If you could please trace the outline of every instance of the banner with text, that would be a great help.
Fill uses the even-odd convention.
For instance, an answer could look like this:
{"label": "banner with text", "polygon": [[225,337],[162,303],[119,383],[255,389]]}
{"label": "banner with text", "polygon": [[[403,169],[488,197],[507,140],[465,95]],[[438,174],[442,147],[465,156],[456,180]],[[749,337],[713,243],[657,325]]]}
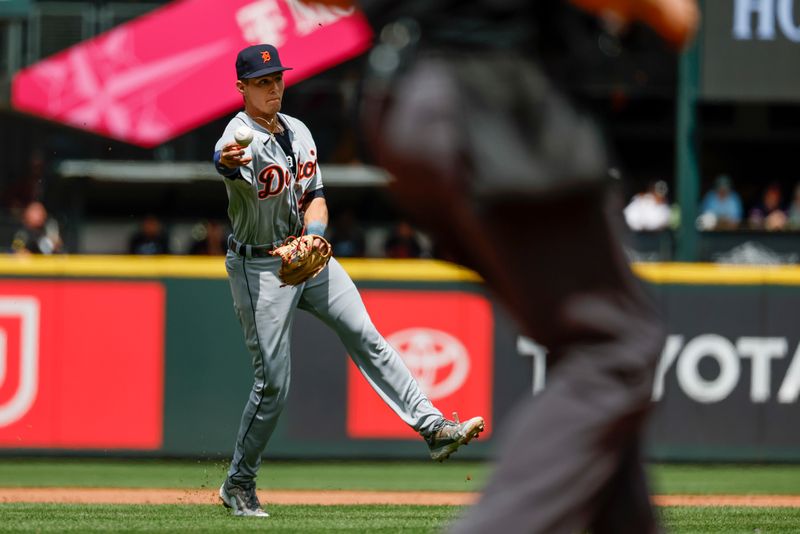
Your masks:
{"label": "banner with text", "polygon": [[363,52],[370,44],[371,32],[361,12],[317,5],[308,6],[299,0],[227,0],[222,4],[216,0],[187,0],[171,3],[97,37],[74,46],[19,72],[12,81],[12,104],[18,110],[144,147],[153,147],[241,106],[241,96],[235,89],[235,59],[239,50],[251,44],[270,43],[279,49],[282,63],[294,69],[285,73],[286,85],[300,81]]}
{"label": "banner with text", "polygon": [[708,100],[737,101],[800,101],[800,0],[709,0],[704,3],[702,42],[701,94]]}

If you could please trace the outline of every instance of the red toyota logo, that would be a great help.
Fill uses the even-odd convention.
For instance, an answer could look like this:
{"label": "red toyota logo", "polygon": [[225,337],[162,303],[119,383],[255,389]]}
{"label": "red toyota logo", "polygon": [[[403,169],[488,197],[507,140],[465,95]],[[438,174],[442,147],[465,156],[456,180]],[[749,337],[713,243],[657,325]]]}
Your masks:
{"label": "red toyota logo", "polygon": [[[493,318],[491,306],[484,296],[465,292],[364,290],[362,297],[374,324],[400,356],[432,403],[448,418],[454,410],[463,418],[480,415],[487,419],[487,435],[491,425]],[[348,436],[355,438],[399,438],[418,439],[416,433],[401,421],[371,388],[352,363],[348,373],[348,409],[347,428]]]}
{"label": "red toyota logo", "polygon": [[468,376],[470,368],[470,359],[466,347],[455,337],[440,330],[429,328],[411,328],[394,333],[386,339],[398,352],[424,391],[432,401],[450,396],[463,386]]}

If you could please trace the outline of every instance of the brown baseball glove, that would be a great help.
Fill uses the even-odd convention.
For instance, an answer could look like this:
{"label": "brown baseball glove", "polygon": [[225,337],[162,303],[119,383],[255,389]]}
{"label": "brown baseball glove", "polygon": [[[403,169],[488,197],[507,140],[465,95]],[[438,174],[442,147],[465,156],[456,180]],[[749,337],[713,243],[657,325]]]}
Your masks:
{"label": "brown baseball glove", "polygon": [[[279,256],[282,260],[282,264],[278,277],[287,285],[298,285],[314,277],[325,268],[332,254],[332,249],[330,243],[320,235],[304,235],[299,237],[289,236],[282,245],[270,253],[275,256]],[[314,240],[319,240],[318,244],[314,246]]]}

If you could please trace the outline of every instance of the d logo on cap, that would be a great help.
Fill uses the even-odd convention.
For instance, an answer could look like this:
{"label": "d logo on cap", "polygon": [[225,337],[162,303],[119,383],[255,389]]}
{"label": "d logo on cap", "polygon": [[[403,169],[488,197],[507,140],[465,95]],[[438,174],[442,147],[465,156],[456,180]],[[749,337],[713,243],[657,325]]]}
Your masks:
{"label": "d logo on cap", "polygon": [[237,55],[236,64],[237,79],[242,79],[255,78],[292,69],[282,65],[278,51],[273,45],[267,44],[260,44],[250,46],[241,50]]}

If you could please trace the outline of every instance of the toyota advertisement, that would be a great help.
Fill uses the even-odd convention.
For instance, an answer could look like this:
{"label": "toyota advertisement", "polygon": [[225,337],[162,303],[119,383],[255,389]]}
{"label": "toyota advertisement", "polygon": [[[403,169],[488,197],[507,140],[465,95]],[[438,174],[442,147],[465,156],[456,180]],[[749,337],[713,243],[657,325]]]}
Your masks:
{"label": "toyota advertisement", "polygon": [[[243,341],[226,279],[172,279],[154,280],[5,280],[0,283],[0,450],[13,454],[28,451],[101,451],[105,454],[180,455],[223,457],[230,454],[234,435],[253,382],[251,357]],[[663,347],[652,393],[654,412],[648,427],[648,453],[655,460],[799,460],[800,428],[795,422],[800,393],[800,336],[797,327],[800,285],[654,285],[656,299],[666,318],[669,334]],[[485,416],[487,430],[460,456],[483,459],[492,453],[493,438],[517,402],[548,388],[548,349],[525,337],[478,283],[437,283],[367,282],[359,288],[373,323],[398,353],[431,400],[448,417]],[[295,317],[292,338],[292,380],[286,407],[266,453],[272,457],[417,458],[427,455],[427,445],[385,404],[353,362],[337,334],[308,312],[298,311]]]}
{"label": "toyota advertisement", "polygon": [[[461,292],[363,291],[362,297],[374,323],[399,354],[433,404],[449,417],[455,412],[465,419],[483,414],[488,425],[482,437],[489,437],[492,427],[492,397],[493,321],[491,305],[485,297]],[[347,436],[354,438],[418,438],[417,434],[400,420],[376,394],[352,362],[348,365]]]}

